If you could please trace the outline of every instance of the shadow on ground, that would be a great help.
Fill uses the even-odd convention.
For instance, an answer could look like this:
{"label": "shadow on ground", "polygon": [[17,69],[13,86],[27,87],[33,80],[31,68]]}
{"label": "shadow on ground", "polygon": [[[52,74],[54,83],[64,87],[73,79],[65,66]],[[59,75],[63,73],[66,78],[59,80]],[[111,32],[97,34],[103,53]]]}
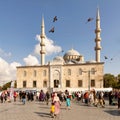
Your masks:
{"label": "shadow on ground", "polygon": [[50,116],[51,118],[50,113],[40,112],[34,112],[37,114],[42,117],[45,117],[50,118]]}
{"label": "shadow on ground", "polygon": [[103,111],[111,115],[116,116],[120,116],[120,110],[107,110]]}

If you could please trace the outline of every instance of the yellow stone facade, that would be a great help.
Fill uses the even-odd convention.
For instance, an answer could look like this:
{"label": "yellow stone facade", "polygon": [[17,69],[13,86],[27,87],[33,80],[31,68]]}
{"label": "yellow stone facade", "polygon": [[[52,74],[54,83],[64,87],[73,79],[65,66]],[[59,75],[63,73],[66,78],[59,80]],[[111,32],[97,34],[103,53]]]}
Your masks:
{"label": "yellow stone facade", "polygon": [[[21,89],[30,90],[34,89],[37,90],[42,90],[40,89],[46,90],[51,89],[55,90],[59,90],[63,91],[66,89],[68,89],[72,91],[79,90],[88,90],[92,89],[103,88],[103,73],[104,63],[92,63],[92,62],[90,63],[72,64],[59,65],[61,64],[52,65],[50,64],[42,66],[27,66],[17,67],[17,88]],[[26,81],[26,86],[24,86],[24,81]],[[35,87],[34,85],[34,81],[36,81]],[[79,82],[80,80],[80,84]]]}

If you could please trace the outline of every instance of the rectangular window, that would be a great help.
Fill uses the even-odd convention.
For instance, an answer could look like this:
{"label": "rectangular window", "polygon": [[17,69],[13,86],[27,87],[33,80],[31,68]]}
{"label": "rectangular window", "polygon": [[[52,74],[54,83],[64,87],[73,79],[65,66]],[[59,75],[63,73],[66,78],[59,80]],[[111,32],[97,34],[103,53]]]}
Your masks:
{"label": "rectangular window", "polygon": [[46,88],[47,86],[47,81],[44,81],[43,83],[43,87]]}
{"label": "rectangular window", "polygon": [[37,86],[37,82],[35,81],[33,81],[33,87],[36,87]]}
{"label": "rectangular window", "polygon": [[70,80],[66,80],[66,87],[70,87]]}
{"label": "rectangular window", "polygon": [[27,84],[27,82],[25,81],[23,81],[23,88],[26,88]]}
{"label": "rectangular window", "polygon": [[78,80],[78,87],[82,87],[82,80]]}
{"label": "rectangular window", "polygon": [[95,80],[91,80],[91,87],[95,87]]}

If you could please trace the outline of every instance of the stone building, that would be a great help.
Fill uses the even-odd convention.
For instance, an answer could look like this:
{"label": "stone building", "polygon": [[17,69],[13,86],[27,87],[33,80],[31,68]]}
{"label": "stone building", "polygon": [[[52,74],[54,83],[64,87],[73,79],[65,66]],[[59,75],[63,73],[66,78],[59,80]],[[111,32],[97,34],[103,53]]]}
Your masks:
{"label": "stone building", "polygon": [[98,89],[103,88],[103,84],[104,66],[104,62],[101,62],[100,59],[101,44],[100,46],[101,39],[100,35],[101,31],[100,24],[100,18],[99,9],[97,9],[96,20],[96,27],[95,32],[96,36],[95,41],[95,60],[91,61],[84,61],[84,57],[77,51],[75,49],[71,49],[67,51],[64,55],[65,56],[57,56],[52,60],[46,64],[45,63],[45,53],[46,55],[45,46],[45,41],[44,43],[45,35],[45,31],[44,20],[42,17],[41,33],[40,38],[41,36],[41,40],[40,44],[41,48],[40,52],[41,58],[41,65],[33,66],[21,66],[17,67],[17,88],[24,89],[30,89],[42,90],[40,89],[47,90],[51,90],[56,91],[54,90],[59,90],[63,91],[67,89],[71,91],[82,90]]}

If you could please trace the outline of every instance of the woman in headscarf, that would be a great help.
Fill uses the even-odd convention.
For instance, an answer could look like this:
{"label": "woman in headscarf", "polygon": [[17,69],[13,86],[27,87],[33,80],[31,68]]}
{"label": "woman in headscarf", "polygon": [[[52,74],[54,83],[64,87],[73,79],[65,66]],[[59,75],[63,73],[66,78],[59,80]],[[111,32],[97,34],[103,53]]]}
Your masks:
{"label": "woman in headscarf", "polygon": [[55,93],[54,96],[53,100],[55,107],[55,115],[57,116],[60,112],[60,105],[61,105],[59,97],[58,98],[57,93]]}

